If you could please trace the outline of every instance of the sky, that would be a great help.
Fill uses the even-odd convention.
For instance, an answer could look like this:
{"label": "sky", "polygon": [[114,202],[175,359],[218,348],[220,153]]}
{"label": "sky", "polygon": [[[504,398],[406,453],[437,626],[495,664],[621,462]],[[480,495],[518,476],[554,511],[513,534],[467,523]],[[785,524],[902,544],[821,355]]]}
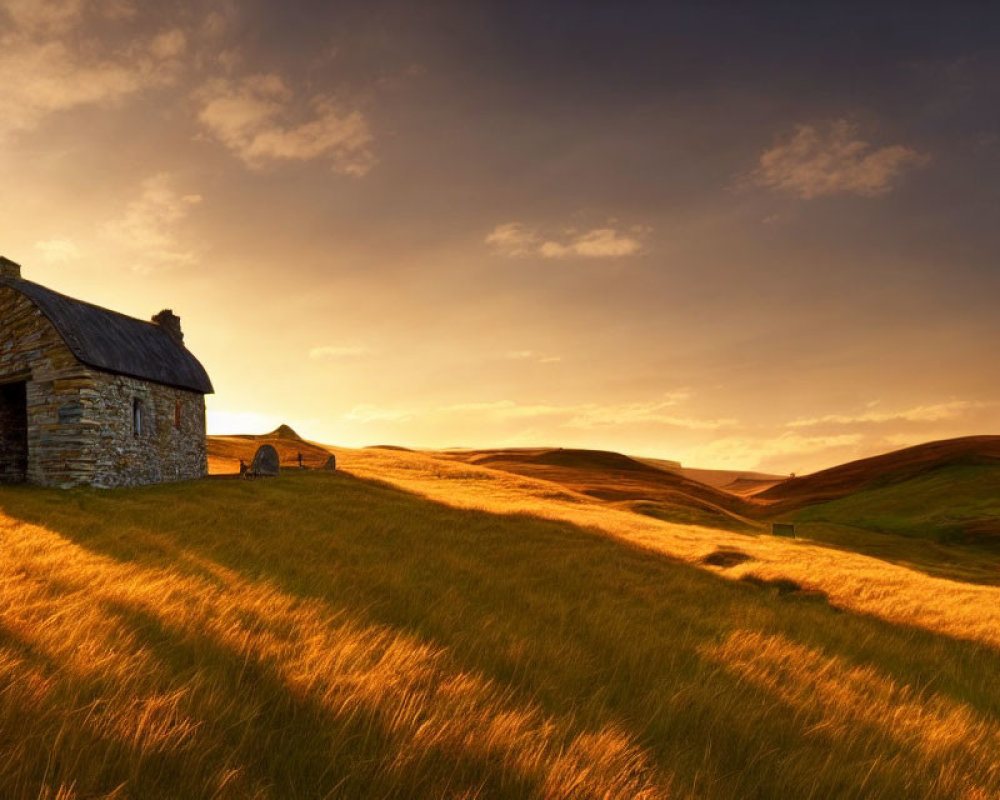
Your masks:
{"label": "sky", "polygon": [[70,295],[146,319],[166,306],[181,316],[187,344],[210,372],[217,392],[207,400],[209,432],[263,432],[285,422],[310,439],[343,446],[482,447],[535,446],[591,447],[677,460],[691,466],[801,473],[927,440],[1000,431],[1000,74],[999,13],[985,3],[441,2],[137,2],[133,0],[0,0],[0,253],[22,265],[24,277]]}

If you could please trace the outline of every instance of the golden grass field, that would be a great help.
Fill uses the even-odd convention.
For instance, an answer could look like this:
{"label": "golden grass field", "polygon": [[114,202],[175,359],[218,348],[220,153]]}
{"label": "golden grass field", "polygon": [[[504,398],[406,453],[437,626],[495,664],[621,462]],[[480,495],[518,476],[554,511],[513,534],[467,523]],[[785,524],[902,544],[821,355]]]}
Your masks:
{"label": "golden grass field", "polygon": [[[1000,586],[930,575],[924,570],[820,543],[665,522],[550,482],[421,452],[336,449],[340,472],[290,470],[275,480],[224,479],[110,492],[0,487],[0,798],[755,798],[996,798],[1000,789]],[[215,470],[225,472],[248,446],[233,437],[213,443]]]}

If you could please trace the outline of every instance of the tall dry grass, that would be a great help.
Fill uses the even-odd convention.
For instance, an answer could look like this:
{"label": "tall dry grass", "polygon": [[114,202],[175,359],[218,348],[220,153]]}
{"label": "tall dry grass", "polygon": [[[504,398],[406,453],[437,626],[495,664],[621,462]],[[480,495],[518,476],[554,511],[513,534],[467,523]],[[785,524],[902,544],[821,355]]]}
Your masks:
{"label": "tall dry grass", "polygon": [[338,450],[338,459],[343,468],[360,477],[384,481],[442,503],[494,513],[527,513],[600,531],[623,541],[697,565],[718,548],[741,551],[751,558],[724,573],[736,579],[752,575],[768,580],[789,579],[805,588],[825,593],[836,606],[879,617],[893,623],[912,625],[953,636],[1000,647],[1000,586],[978,585],[939,578],[884,559],[832,549],[817,543],[671,523],[624,511],[550,483],[466,464],[458,464],[426,454],[371,450]]}
{"label": "tall dry grass", "polygon": [[[629,529],[603,530],[617,517],[585,516],[585,526],[531,514],[456,508],[351,475],[312,473],[259,482],[215,481],[114,492],[0,489],[0,798],[347,798],[992,797],[1000,794],[996,744],[1000,735],[1000,654],[994,646],[950,636],[951,620],[937,632],[832,608],[816,596],[730,580],[665,555],[652,532],[631,542]],[[409,454],[357,453],[348,468],[449,495],[453,502],[510,510],[520,492],[524,509],[553,515],[549,502],[582,512],[589,503],[545,484],[513,482]],[[648,522],[691,558],[721,544],[751,539]]]}

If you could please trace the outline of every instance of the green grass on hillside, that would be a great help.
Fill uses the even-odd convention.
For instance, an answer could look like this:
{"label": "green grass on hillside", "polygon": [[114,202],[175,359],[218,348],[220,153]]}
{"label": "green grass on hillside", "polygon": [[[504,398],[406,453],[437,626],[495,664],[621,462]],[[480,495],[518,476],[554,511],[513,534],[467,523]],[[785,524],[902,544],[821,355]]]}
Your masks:
{"label": "green grass on hillside", "polygon": [[340,474],[308,473],[255,482],[221,480],[111,492],[0,488],[0,798],[90,798],[661,798],[986,798],[1000,795],[1000,653],[988,647],[841,611],[787,588],[738,583],[567,523],[449,508],[396,489]]}
{"label": "green grass on hillside", "polygon": [[843,498],[809,507],[795,513],[793,517],[796,521],[834,523],[884,533],[926,538],[945,543],[1000,544],[1000,465],[956,465],[941,468],[903,482],[856,493]]}

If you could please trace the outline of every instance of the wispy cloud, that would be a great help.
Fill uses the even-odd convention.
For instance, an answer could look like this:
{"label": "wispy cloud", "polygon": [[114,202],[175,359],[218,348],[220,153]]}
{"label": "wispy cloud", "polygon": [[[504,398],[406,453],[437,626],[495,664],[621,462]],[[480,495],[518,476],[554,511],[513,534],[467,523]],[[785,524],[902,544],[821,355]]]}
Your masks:
{"label": "wispy cloud", "polygon": [[874,147],[860,138],[857,126],[844,119],[825,126],[798,125],[791,137],[762,154],[756,169],[743,179],[754,184],[790,193],[806,199],[839,193],[850,193],[867,196],[874,196],[888,192],[906,170],[922,166],[929,162],[929,157],[911,148],[900,145]]}
{"label": "wispy cloud", "polygon": [[372,404],[358,404],[351,411],[344,415],[345,419],[365,424],[373,422],[395,422],[409,419],[414,416],[414,411],[383,407]]}
{"label": "wispy cloud", "polygon": [[195,258],[194,252],[182,246],[177,240],[175,226],[188,215],[191,209],[202,201],[202,196],[193,193],[181,194],[173,188],[173,178],[168,174],[162,173],[144,180],[139,198],[128,204],[122,217],[108,222],[102,232],[105,238],[126,250],[135,260],[133,268],[139,271],[147,271],[157,267],[181,265],[192,262]]}
{"label": "wispy cloud", "polygon": [[590,403],[521,403],[510,400],[473,401],[446,405],[418,412],[412,409],[378,407],[373,405],[361,405],[354,408],[345,418],[364,423],[375,421],[398,421],[420,416],[426,417],[462,415],[495,423],[518,422],[543,419],[549,427],[583,430],[609,427],[652,425],[698,431],[713,431],[736,425],[736,420],[700,418],[671,411],[690,397],[686,389],[666,394],[658,399],[646,402],[610,404]]}
{"label": "wispy cloud", "polygon": [[547,354],[532,350],[521,350],[517,351],[510,351],[505,354],[505,358],[509,360],[522,361],[530,361],[543,364],[550,363],[556,363],[562,360],[560,356]]}
{"label": "wispy cloud", "polygon": [[441,407],[436,410],[443,413],[484,412],[500,411],[513,408],[517,405],[511,401],[505,400],[499,401],[473,402],[455,404]]}
{"label": "wispy cloud", "polygon": [[485,238],[486,244],[490,246],[499,254],[510,256],[520,256],[532,254],[537,251],[540,240],[538,234],[520,222],[510,222],[497,225]]}
{"label": "wispy cloud", "polygon": [[507,400],[479,402],[451,405],[437,409],[438,412],[483,414],[501,420],[517,420],[547,418],[552,426],[577,429],[593,429],[607,427],[637,425],[660,425],[691,430],[716,430],[734,425],[736,420],[699,418],[670,411],[682,404],[690,395],[685,389],[667,394],[659,399],[644,402],[603,404],[597,403],[560,404],[556,403],[519,403]]}
{"label": "wispy cloud", "polygon": [[43,259],[48,263],[66,263],[81,258],[81,252],[75,242],[66,238],[57,238],[35,242],[35,248],[39,250]]}
{"label": "wispy cloud", "polygon": [[817,417],[797,419],[787,423],[787,428],[804,428],[833,425],[877,424],[899,422],[937,422],[959,418],[970,410],[983,408],[985,404],[978,401],[954,400],[947,402],[914,406],[909,408],[891,411],[870,410],[855,414],[831,414]]}
{"label": "wispy cloud", "polygon": [[88,2],[81,0],[0,0],[0,120],[0,135],[33,129],[50,114],[84,106],[107,106],[149,87],[166,85],[174,80],[181,68],[186,38],[178,28],[166,28],[150,36],[137,35],[126,47],[104,41],[101,37],[102,24],[130,19],[134,10],[131,5],[120,1]]}
{"label": "wispy cloud", "polygon": [[598,228],[575,235],[564,241],[548,240],[542,243],[539,248],[540,254],[547,258],[562,258],[574,255],[592,258],[626,257],[638,254],[642,247],[637,231],[630,234],[621,232],[612,228]]}
{"label": "wispy cloud", "polygon": [[[857,433],[822,436],[804,436],[800,434],[787,432],[775,437],[734,436],[717,439],[705,445],[692,450],[692,463],[711,465],[716,468],[747,469],[785,469],[785,465],[795,460],[795,456],[805,456],[811,461],[830,453],[848,453],[860,445],[864,437]],[[828,460],[834,464],[839,458],[835,455]]]}
{"label": "wispy cloud", "polygon": [[309,354],[309,358],[315,360],[351,358],[361,356],[372,352],[369,347],[358,345],[326,345],[315,347],[310,349]]}
{"label": "wispy cloud", "polygon": [[273,162],[324,160],[336,171],[355,176],[364,176],[374,165],[376,160],[371,148],[373,140],[366,117],[359,110],[347,108],[326,94],[315,95],[298,103],[294,93],[279,75],[270,73],[253,75],[237,80],[221,78],[210,81],[199,90],[197,97],[201,104],[199,119],[209,134],[227,147],[251,168],[261,168]]}
{"label": "wispy cloud", "polygon": [[497,225],[484,239],[496,254],[511,257],[517,257],[533,255],[553,259],[558,259],[574,256],[589,258],[610,258],[634,256],[642,252],[642,239],[651,230],[644,226],[634,226],[626,230],[620,230],[614,227],[603,227],[582,231],[569,230],[562,237],[544,236],[536,229],[519,222],[510,222]]}

